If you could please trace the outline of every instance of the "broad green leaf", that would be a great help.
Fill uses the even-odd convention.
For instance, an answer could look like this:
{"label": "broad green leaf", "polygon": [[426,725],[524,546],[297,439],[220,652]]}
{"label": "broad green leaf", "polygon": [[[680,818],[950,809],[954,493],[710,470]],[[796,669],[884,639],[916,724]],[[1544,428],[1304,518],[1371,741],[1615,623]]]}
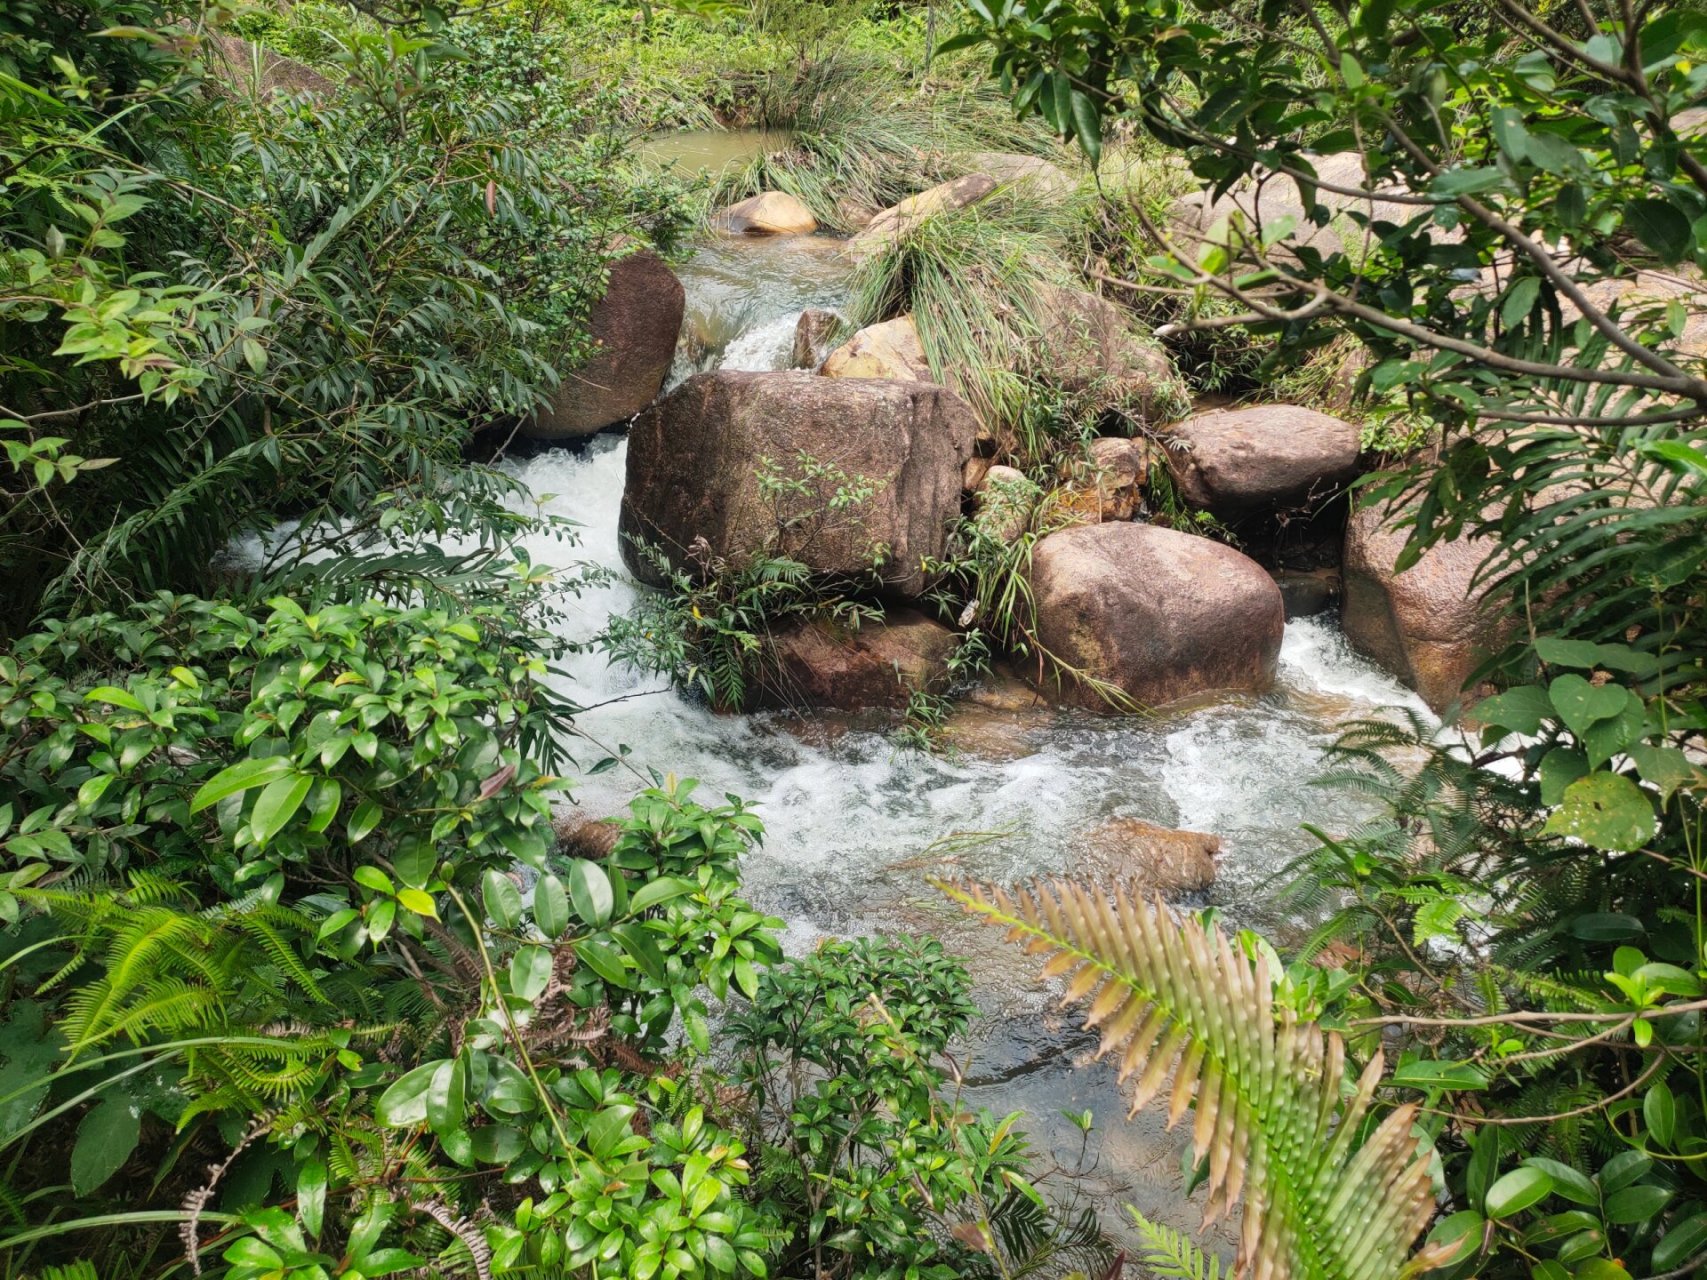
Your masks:
{"label": "broad green leaf", "polygon": [[1552,1179],[1544,1170],[1528,1166],[1522,1166],[1503,1175],[1489,1188],[1486,1198],[1485,1210],[1488,1217],[1496,1219],[1509,1218],[1538,1203],[1551,1193],[1553,1186]]}
{"label": "broad green leaf", "polygon": [[419,915],[437,919],[436,904],[431,894],[419,889],[411,888],[401,888],[396,895],[398,903],[405,908]]}
{"label": "broad green leaf", "polygon": [[1396,1086],[1429,1090],[1438,1089],[1456,1091],[1486,1089],[1488,1082],[1486,1073],[1468,1063],[1447,1061],[1422,1060],[1399,1064],[1390,1082]]}
{"label": "broad green leaf", "polygon": [[1643,744],[1634,744],[1627,748],[1627,752],[1643,780],[1657,788],[1663,805],[1681,787],[1698,783],[1702,772],[1691,763],[1681,750],[1670,747],[1656,747]]}
{"label": "broad green leaf", "polygon": [[1537,734],[1543,722],[1552,718],[1554,711],[1552,703],[1545,691],[1536,686],[1518,686],[1485,699],[1475,704],[1471,714],[1478,721],[1526,735]]}
{"label": "broad green leaf", "polygon": [[1629,230],[1663,261],[1669,264],[1679,261],[1689,250],[1694,240],[1690,219],[1669,201],[1656,198],[1643,198],[1631,201],[1624,207],[1625,223]]}
{"label": "broad green leaf", "polygon": [[136,1148],[140,1130],[141,1106],[127,1094],[113,1091],[96,1103],[79,1124],[70,1157],[70,1174],[73,1191],[80,1196],[88,1196],[105,1184],[125,1163]]}
{"label": "broad green leaf", "polygon": [[195,813],[212,805],[227,797],[271,782],[294,770],[292,763],[288,757],[276,756],[267,758],[245,760],[224,769],[200,787],[191,801],[190,812]]}
{"label": "broad green leaf", "polygon": [[254,806],[250,824],[258,846],[263,848],[291,819],[301,807],[314,781],[309,774],[293,774],[276,779],[264,787]]}
{"label": "broad green leaf", "polygon": [[1540,1169],[1552,1179],[1552,1193],[1577,1204],[1591,1206],[1599,1205],[1599,1192],[1589,1177],[1573,1167],[1562,1162],[1542,1157],[1532,1157],[1522,1162],[1527,1166]]}
{"label": "broad green leaf", "polygon": [[360,842],[378,826],[382,816],[382,810],[378,804],[370,800],[361,802],[351,816],[347,824],[346,830],[349,841],[353,844]]}
{"label": "broad green leaf", "polygon": [[574,944],[576,953],[582,962],[603,980],[613,985],[626,988],[630,981],[628,972],[617,952],[607,945],[589,940],[584,940]]}
{"label": "broad green leaf", "polygon": [[1541,802],[1550,808],[1562,802],[1566,787],[1588,774],[1589,770],[1586,754],[1578,748],[1566,747],[1554,747],[1542,758],[1538,770]]}
{"label": "broad green leaf", "polygon": [[1580,675],[1568,673],[1557,677],[1551,682],[1548,692],[1554,707],[1571,732],[1580,740],[1591,725],[1600,720],[1614,717],[1623,711],[1628,699],[1627,691],[1617,685],[1596,686]]}
{"label": "broad green leaf", "polygon": [[513,930],[522,918],[522,903],[519,890],[509,876],[495,869],[488,869],[482,879],[482,896],[486,913],[500,929]]}
{"label": "broad green leaf", "polygon": [[297,1215],[309,1237],[318,1237],[322,1226],[328,1181],[326,1164],[320,1158],[310,1158],[298,1167],[296,1185]]}
{"label": "broad green leaf", "polygon": [[448,1060],[433,1060],[412,1069],[387,1088],[374,1105],[375,1119],[383,1126],[399,1128],[414,1127],[425,1123],[427,1115],[427,1095],[434,1076],[442,1066],[448,1065]]}
{"label": "broad green leaf", "polygon": [[693,882],[682,878],[665,876],[650,880],[633,893],[629,905],[632,913],[639,914],[673,899],[696,892],[699,887]]}
{"label": "broad green leaf", "polygon": [[610,922],[613,906],[613,894],[608,877],[602,866],[587,859],[576,859],[568,867],[569,895],[578,918],[588,925],[602,927]]}
{"label": "broad green leaf", "polygon": [[1543,829],[1548,834],[1573,837],[1594,848],[1614,852],[1626,852],[1641,848],[1656,833],[1657,825],[1651,801],[1635,784],[1622,775],[1600,771],[1573,782],[1566,788],[1559,807],[1550,815]]}
{"label": "broad green leaf", "polygon": [[564,886],[557,876],[548,874],[541,877],[536,884],[533,893],[533,913],[535,923],[547,940],[556,940],[569,925],[568,900]]}
{"label": "broad green leaf", "polygon": [[1645,1183],[1625,1188],[1607,1197],[1605,1205],[1605,1217],[1607,1222],[1618,1225],[1630,1225],[1654,1221],[1674,1194],[1670,1188]]}
{"label": "broad green leaf", "polygon": [[446,1133],[461,1125],[465,1115],[465,1086],[466,1074],[460,1057],[442,1063],[429,1082],[426,1098],[426,1119],[429,1126],[435,1133]]}
{"label": "broad green leaf", "polygon": [[530,1001],[538,999],[546,989],[552,974],[552,954],[544,947],[529,945],[518,949],[509,966],[510,988],[520,998]]}
{"label": "broad green leaf", "polygon": [[1654,1246],[1651,1259],[1653,1271],[1669,1272],[1682,1265],[1707,1248],[1707,1212],[1700,1212],[1671,1226],[1661,1240]]}
{"label": "broad green leaf", "polygon": [[1514,328],[1526,319],[1538,301],[1540,290],[1540,281],[1538,277],[1526,276],[1515,281],[1507,291],[1501,306],[1501,324],[1508,329]]}
{"label": "broad green leaf", "polygon": [[1649,1087],[1643,1101],[1643,1119],[1654,1141],[1664,1148],[1670,1148],[1675,1134],[1676,1112],[1676,1102],[1671,1090],[1661,1079]]}

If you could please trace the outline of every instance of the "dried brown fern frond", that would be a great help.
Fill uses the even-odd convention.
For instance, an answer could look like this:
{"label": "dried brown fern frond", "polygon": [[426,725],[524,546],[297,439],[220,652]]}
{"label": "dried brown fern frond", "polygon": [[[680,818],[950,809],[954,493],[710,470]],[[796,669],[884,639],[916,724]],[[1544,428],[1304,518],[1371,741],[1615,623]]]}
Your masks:
{"label": "dried brown fern frond", "polygon": [[1411,1250],[1433,1213],[1429,1145],[1413,1134],[1414,1107],[1395,1108],[1359,1142],[1383,1068],[1379,1053],[1349,1087],[1343,1041],[1276,1005],[1267,965],[1235,951],[1223,934],[1118,888],[1110,892],[1059,880],[1010,892],[973,885],[937,884],[970,913],[1005,927],[1031,954],[1047,956],[1043,975],[1066,980],[1065,1003],[1090,1001],[1086,1026],[1102,1032],[1097,1056],[1118,1055],[1120,1081],[1135,1079],[1133,1114],[1159,1093],[1172,1068],[1169,1125],[1193,1109],[1192,1143],[1197,1160],[1208,1162],[1206,1226],[1244,1197],[1244,1215],[1237,1274],[1257,1280],[1388,1280],[1426,1268],[1432,1260]]}

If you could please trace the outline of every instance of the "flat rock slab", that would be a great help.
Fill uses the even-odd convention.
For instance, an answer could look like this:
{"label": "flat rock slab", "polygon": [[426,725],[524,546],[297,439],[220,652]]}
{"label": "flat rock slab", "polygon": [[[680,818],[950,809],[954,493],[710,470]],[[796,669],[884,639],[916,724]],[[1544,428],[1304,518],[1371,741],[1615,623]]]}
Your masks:
{"label": "flat rock slab", "polygon": [[946,676],[946,663],[958,640],[952,631],[913,609],[894,609],[880,622],[869,622],[853,629],[822,620],[789,628],[773,638],[772,661],[762,676],[758,693],[758,705],[855,711],[905,706],[912,691],[926,689]]}

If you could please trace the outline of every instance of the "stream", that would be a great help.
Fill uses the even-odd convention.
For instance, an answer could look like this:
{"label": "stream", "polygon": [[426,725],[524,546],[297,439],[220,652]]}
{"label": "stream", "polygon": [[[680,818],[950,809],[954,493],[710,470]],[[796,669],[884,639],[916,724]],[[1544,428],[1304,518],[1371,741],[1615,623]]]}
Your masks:
{"label": "stream", "polygon": [[[731,791],[756,803],[768,833],[745,867],[746,892],[756,905],[787,920],[786,947],[796,955],[824,937],[886,932],[933,933],[969,962],[985,1017],[957,1050],[969,1102],[1001,1112],[1024,1110],[1027,1133],[1064,1165],[1076,1165],[1082,1136],[1061,1112],[1091,1110],[1097,1118],[1082,1186],[1113,1224],[1123,1202],[1177,1227],[1195,1227],[1198,1213],[1180,1198],[1183,1133],[1165,1134],[1159,1117],[1147,1112],[1128,1124],[1110,1067],[1081,1065],[1091,1043],[1034,980],[1035,967],[994,930],[968,921],[925,882],[934,873],[1004,882],[1074,869],[1076,835],[1113,816],[1217,833],[1224,841],[1218,880],[1206,897],[1236,925],[1270,929],[1287,923],[1275,894],[1283,865],[1313,844],[1300,823],[1344,830],[1367,815],[1357,797],[1311,785],[1339,725],[1391,704],[1422,705],[1395,681],[1348,651],[1331,614],[1288,624],[1275,690],[1171,716],[1119,719],[1045,708],[997,720],[994,749],[933,756],[898,748],[884,733],[852,722],[785,715],[719,716],[592,651],[567,659],[568,694],[590,709],[577,724],[603,747],[627,746],[634,765],[698,778],[713,797]],[[835,306],[844,298],[846,263],[833,239],[796,238],[714,240],[679,271],[688,294],[683,351],[671,380],[711,367],[766,369],[786,366],[796,317],[804,306]],[[607,432],[574,449],[554,449],[508,464],[548,512],[580,522],[578,559],[616,570],[616,580],[567,600],[569,639],[586,640],[632,603],[638,589],[622,573],[616,530],[627,448],[623,436]],[[632,774],[614,769],[575,787],[575,801],[591,817],[621,810],[637,784]],[[564,547],[546,540],[531,550],[540,563],[563,562]]]}

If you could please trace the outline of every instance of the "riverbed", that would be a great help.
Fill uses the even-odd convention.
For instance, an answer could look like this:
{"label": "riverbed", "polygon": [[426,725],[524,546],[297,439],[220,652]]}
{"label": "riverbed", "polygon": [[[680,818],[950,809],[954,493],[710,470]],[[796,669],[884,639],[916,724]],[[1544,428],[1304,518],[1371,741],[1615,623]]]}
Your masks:
{"label": "riverbed", "polygon": [[[1313,785],[1338,726],[1396,703],[1422,710],[1414,695],[1347,649],[1330,614],[1288,624],[1275,689],[1262,697],[1237,697],[1177,715],[1111,718],[1039,707],[993,751],[934,755],[898,748],[880,728],[781,714],[720,716],[591,650],[567,661],[567,693],[590,710],[580,717],[587,763],[621,743],[634,766],[698,778],[711,794],[735,793],[757,804],[768,834],[746,865],[746,890],[756,905],[787,920],[787,948],[798,954],[822,938],[884,932],[935,933],[969,961],[986,1019],[957,1051],[970,1101],[1000,1111],[1025,1110],[1027,1130],[1065,1164],[1076,1160],[1081,1135],[1060,1113],[1091,1109],[1097,1120],[1086,1186],[1106,1209],[1128,1202],[1164,1221],[1194,1226],[1196,1213],[1179,1199],[1181,1140],[1148,1114],[1128,1124],[1109,1069],[1080,1067],[1088,1043],[1031,978],[1035,967],[991,930],[966,920],[926,883],[934,874],[1003,882],[1075,870],[1082,832],[1113,816],[1217,833],[1225,841],[1217,881],[1205,898],[1235,925],[1274,929],[1288,922],[1275,897],[1283,867],[1312,844],[1301,823],[1345,830],[1367,815],[1359,797]],[[795,320],[803,306],[836,308],[844,299],[848,266],[834,240],[811,238],[715,240],[679,270],[687,291],[687,339],[673,379],[703,368],[777,369],[787,362]],[[566,601],[568,638],[585,642],[634,602],[638,589],[622,572],[616,529],[627,446],[621,433],[607,433],[573,449],[555,449],[509,465],[548,512],[580,522],[578,558],[611,571],[611,580]],[[638,785],[632,773],[616,769],[578,785],[574,801],[590,817],[617,812]],[[563,547],[547,542],[532,550],[540,562],[562,562]]]}

